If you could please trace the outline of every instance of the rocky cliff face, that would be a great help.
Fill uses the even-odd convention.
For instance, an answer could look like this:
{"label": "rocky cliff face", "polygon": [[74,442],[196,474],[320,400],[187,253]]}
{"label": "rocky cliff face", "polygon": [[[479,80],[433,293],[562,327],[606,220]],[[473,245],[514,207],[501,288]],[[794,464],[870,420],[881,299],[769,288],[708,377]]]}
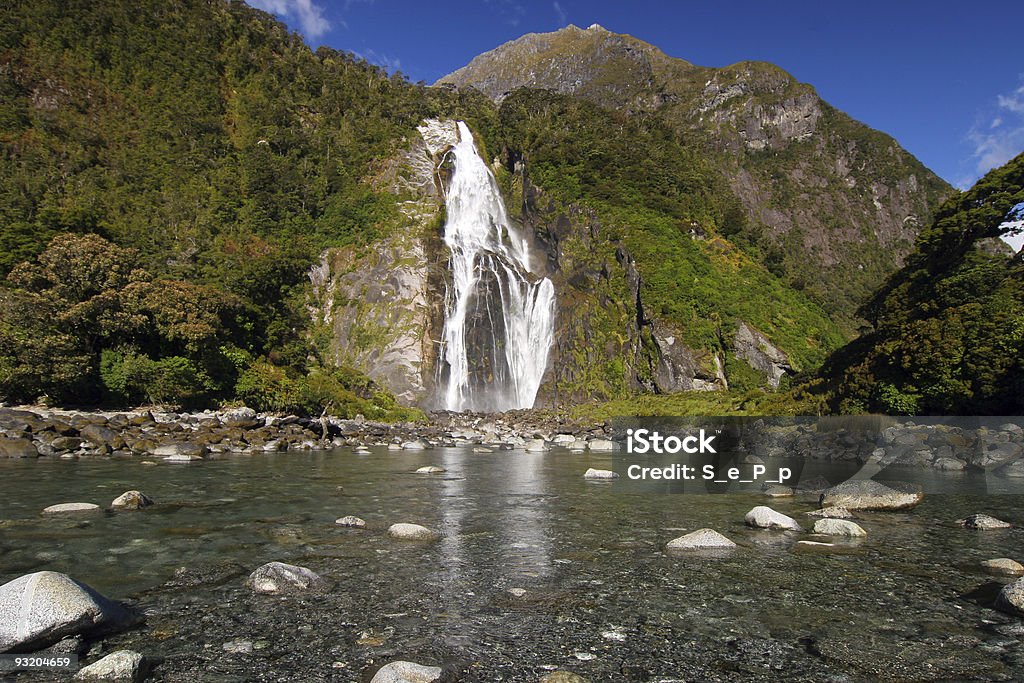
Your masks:
{"label": "rocky cliff face", "polygon": [[516,88],[544,89],[581,97],[620,111],[658,115],[710,157],[741,201],[746,216],[719,228],[771,262],[774,270],[853,330],[855,307],[903,262],[919,229],[951,188],[885,135],[859,124],[821,100],[812,88],[771,64],[745,62],[719,69],[702,67],[668,57],[650,44],[594,26],[584,30],[571,26],[550,34],[529,34],[476,57],[470,64],[439,80],[439,84],[480,90],[499,103]]}
{"label": "rocky cliff face", "polygon": [[328,355],[336,363],[353,366],[388,388],[406,405],[428,405],[433,395],[438,340],[443,326],[444,282],[447,266],[439,229],[444,202],[439,171],[443,154],[458,139],[454,121],[427,120],[403,152],[385,162],[372,183],[403,198],[400,207],[405,222],[393,234],[364,248],[333,249],[323,253],[321,263],[309,273],[314,287],[314,300],[311,311],[317,323],[329,330]]}

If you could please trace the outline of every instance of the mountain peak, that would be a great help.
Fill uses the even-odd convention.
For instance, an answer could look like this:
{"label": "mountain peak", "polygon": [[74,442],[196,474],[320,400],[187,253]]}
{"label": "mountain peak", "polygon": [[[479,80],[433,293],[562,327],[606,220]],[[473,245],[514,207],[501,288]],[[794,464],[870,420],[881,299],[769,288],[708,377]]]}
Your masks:
{"label": "mountain peak", "polygon": [[690,68],[686,61],[670,59],[654,46],[628,35],[614,33],[595,23],[584,29],[571,24],[552,33],[529,33],[476,57],[466,66],[438,80],[436,85],[453,84],[460,87],[474,86],[498,102],[516,88],[524,87],[549,90],[565,94],[584,94],[616,106],[626,104],[638,93],[654,84],[657,73],[671,64]]}

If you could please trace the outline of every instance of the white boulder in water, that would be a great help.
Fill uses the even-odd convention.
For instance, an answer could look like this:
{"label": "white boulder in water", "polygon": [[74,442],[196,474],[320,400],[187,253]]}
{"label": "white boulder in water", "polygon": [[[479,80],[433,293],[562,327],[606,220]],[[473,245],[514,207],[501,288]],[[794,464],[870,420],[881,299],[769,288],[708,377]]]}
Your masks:
{"label": "white boulder in water", "polygon": [[50,571],[43,571],[20,577],[0,586],[0,653],[14,651],[29,652],[46,647],[68,636],[85,635],[129,626],[133,620],[132,614],[122,606],[104,597],[88,586],[64,574]]}

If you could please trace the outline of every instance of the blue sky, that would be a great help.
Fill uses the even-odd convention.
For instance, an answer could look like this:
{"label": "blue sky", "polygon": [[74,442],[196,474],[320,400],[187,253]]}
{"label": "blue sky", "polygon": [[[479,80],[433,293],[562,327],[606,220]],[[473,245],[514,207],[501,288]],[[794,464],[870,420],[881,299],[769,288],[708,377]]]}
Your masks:
{"label": "blue sky", "polygon": [[394,72],[397,68],[413,80],[430,82],[470,61],[474,56],[525,33],[553,31],[569,23],[584,27],[597,23],[614,32],[627,33],[660,47],[666,54],[706,66],[721,66],[748,59],[769,61],[784,68],[800,80],[814,85],[827,101],[860,120],[891,135],[938,174],[957,186],[966,187],[984,172],[1024,150],[1024,50],[1019,28],[1024,25],[1024,1],[928,2],[860,0],[856,3],[734,0],[730,2],[677,0],[660,2],[641,0],[461,0],[449,2],[394,0],[253,0],[249,3],[275,14],[312,44],[351,51]]}

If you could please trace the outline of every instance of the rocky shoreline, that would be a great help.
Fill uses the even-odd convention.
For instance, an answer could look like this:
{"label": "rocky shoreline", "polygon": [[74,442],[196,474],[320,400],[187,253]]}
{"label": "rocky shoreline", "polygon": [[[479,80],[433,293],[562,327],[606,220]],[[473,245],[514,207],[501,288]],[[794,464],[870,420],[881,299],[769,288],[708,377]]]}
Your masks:
{"label": "rocky shoreline", "polygon": [[[229,453],[248,454],[350,448],[385,447],[394,450],[420,450],[437,447],[469,446],[482,452],[517,449],[540,453],[555,447],[606,452],[624,449],[627,422],[579,422],[541,410],[526,410],[497,414],[430,412],[428,422],[383,423],[363,419],[305,418],[294,415],[261,414],[247,407],[190,413],[143,409],[114,412],[62,410],[29,406],[0,408],[0,459],[50,457],[73,459],[86,457],[159,458],[172,462],[186,462]],[[978,470],[1013,478],[1024,478],[1024,418],[904,418],[847,418],[699,418],[711,422],[719,421],[740,435],[732,447],[748,464],[774,457],[853,462],[864,465],[927,468],[943,471]],[[677,430],[681,423],[673,418],[649,418]]]}
{"label": "rocky shoreline", "polygon": [[471,445],[483,449],[508,449],[545,450],[552,444],[578,449],[613,450],[605,425],[559,424],[556,418],[524,418],[510,414],[485,416],[453,413],[432,413],[430,423],[385,423],[359,419],[346,420],[330,417],[312,419],[291,415],[260,414],[248,408],[192,413],[167,412],[147,409],[118,412],[87,412],[26,407],[0,408],[0,458],[152,457],[185,462],[226,453],[247,454],[344,448],[385,447],[410,450]]}

